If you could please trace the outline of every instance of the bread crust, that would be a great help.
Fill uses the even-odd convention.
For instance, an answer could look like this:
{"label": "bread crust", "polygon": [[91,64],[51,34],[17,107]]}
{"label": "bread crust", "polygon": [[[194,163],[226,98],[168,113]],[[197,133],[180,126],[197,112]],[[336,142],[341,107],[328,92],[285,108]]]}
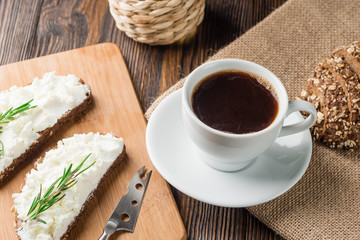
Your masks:
{"label": "bread crust", "polygon": [[[41,150],[48,140],[67,124],[69,122],[73,120],[82,113],[86,112],[91,107],[93,102],[93,97],[90,89],[90,92],[81,104],[74,108],[70,110],[60,118],[57,121],[53,126],[47,128],[41,132],[39,138],[34,141],[28,148],[25,152],[21,154],[18,158],[14,159],[12,163],[0,173],[0,188],[4,182],[15,174],[20,167],[22,163],[26,163],[28,160],[32,159]],[[85,84],[84,81],[80,80],[81,84]]]}
{"label": "bread crust", "polygon": [[[69,236],[72,230],[77,224],[81,218],[82,217],[86,214],[86,210],[87,210],[92,200],[100,189],[101,187],[115,170],[126,156],[126,146],[124,145],[123,149],[120,155],[116,158],[112,164],[107,170],[100,180],[98,184],[94,190],[89,194],[86,200],[82,206],[79,213],[73,220],[69,225],[66,231],[61,237],[60,239],[63,240],[68,239]],[[17,217],[18,215],[17,211],[13,207],[12,212],[14,213],[15,221],[15,229],[17,230],[19,227],[19,221]],[[43,157],[37,160],[34,167],[36,169],[38,163],[42,163]],[[20,236],[19,236],[17,231],[16,230],[17,239],[21,240]],[[27,182],[25,178],[24,183]],[[21,185],[20,190],[22,187]]]}

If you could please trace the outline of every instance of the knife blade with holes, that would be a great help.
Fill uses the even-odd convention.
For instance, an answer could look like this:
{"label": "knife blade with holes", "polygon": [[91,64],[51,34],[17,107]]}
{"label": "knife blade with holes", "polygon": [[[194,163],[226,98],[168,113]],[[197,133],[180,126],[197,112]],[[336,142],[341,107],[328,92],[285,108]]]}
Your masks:
{"label": "knife blade with holes", "polygon": [[134,232],[134,230],[143,200],[146,191],[152,172],[153,171],[148,172],[145,176],[146,171],[144,166],[137,171],[131,180],[127,188],[128,190],[127,194],[122,196],[115,209],[106,224],[102,235],[98,240],[106,240],[115,232],[119,230],[123,230],[127,231]]}

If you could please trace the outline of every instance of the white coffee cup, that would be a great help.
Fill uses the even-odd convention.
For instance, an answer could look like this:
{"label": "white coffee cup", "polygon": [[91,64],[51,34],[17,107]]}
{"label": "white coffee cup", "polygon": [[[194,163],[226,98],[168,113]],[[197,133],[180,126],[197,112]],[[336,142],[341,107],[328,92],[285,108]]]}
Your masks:
{"label": "white coffee cup", "polygon": [[[193,142],[197,147],[201,159],[209,165],[216,169],[224,171],[234,171],[239,170],[248,165],[251,161],[264,152],[272,145],[277,137],[298,133],[310,128],[316,121],[317,112],[310,102],[299,100],[288,100],[288,96],[284,86],[278,78],[271,72],[267,69],[255,63],[243,60],[235,59],[223,59],[221,60],[211,61],[200,66],[193,71],[186,79],[182,92],[182,111],[184,124],[188,135]],[[278,114],[272,123],[264,129],[256,132],[243,134],[235,134],[223,132],[210,127],[203,123],[195,114],[192,108],[191,99],[194,89],[200,81],[212,74],[227,70],[235,70],[253,73],[265,79],[271,84],[276,93],[278,102]],[[304,111],[310,113],[307,118],[297,123],[285,126],[283,126],[284,120],[287,116],[296,111]]]}

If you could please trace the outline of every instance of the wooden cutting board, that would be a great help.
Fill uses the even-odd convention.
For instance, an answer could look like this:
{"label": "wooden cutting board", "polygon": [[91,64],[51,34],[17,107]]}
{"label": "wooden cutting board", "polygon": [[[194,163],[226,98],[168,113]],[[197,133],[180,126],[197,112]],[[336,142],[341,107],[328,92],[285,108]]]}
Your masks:
{"label": "wooden cutting board", "polygon": [[[65,137],[69,137],[76,133],[98,132],[105,133],[111,132],[124,139],[128,157],[115,171],[90,204],[86,214],[78,223],[70,235],[70,239],[97,239],[102,234],[103,228],[122,195],[126,194],[129,181],[137,170],[144,165],[153,172],[140,213],[134,233],[119,231],[113,239],[186,239],[186,232],[169,187],[165,181],[154,168],[146,151],[145,138],[146,123],[123,58],[117,46],[110,43],[96,45],[2,66],[0,68],[0,90],[7,89],[13,85],[22,86],[31,83],[34,77],[42,77],[45,72],[54,71],[59,75],[74,74],[86,82],[91,87],[94,98],[94,106],[82,117],[70,124],[57,135],[44,147],[38,157],[44,154],[44,152],[54,147],[57,141]],[[32,167],[36,159],[30,159],[28,164],[4,185],[0,187],[0,239],[16,239],[14,224],[14,217],[11,211],[13,205],[12,194],[19,191],[26,174]]]}

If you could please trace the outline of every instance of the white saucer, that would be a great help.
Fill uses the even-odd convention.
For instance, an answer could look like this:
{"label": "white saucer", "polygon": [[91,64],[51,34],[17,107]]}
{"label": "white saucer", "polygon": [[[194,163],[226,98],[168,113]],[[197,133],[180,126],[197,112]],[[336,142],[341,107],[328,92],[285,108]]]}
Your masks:
{"label": "white saucer", "polygon": [[[278,138],[272,146],[244,169],[236,172],[223,172],[212,168],[198,158],[196,148],[186,134],[182,121],[181,104],[181,89],[170,95],[160,103],[153,113],[148,123],[146,134],[146,144],[149,155],[156,169],[168,182],[180,191],[191,197],[203,202],[219,206],[230,207],[247,207],[266,202],[275,198],[287,191],[300,179],[305,172],[310,161],[312,149],[312,142],[309,130],[289,136]],[[285,121],[285,125],[299,120],[303,117],[297,112],[289,116]]]}

